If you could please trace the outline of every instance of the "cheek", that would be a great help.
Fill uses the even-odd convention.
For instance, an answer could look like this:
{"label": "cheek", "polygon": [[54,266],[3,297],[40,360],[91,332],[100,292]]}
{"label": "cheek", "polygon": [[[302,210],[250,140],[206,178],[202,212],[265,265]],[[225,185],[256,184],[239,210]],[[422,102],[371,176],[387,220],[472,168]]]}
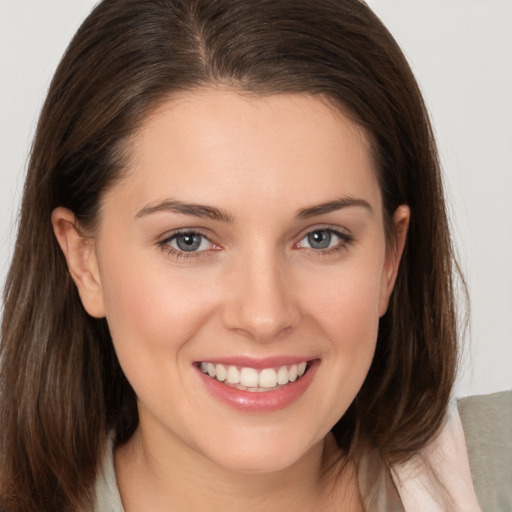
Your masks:
{"label": "cheek", "polygon": [[343,415],[356,396],[368,373],[374,354],[377,339],[379,318],[380,275],[380,263],[341,268],[323,283],[323,287],[316,286],[307,299],[310,305],[311,317],[315,319],[318,327],[328,342],[322,355],[329,380],[329,385],[324,387],[323,396],[324,403],[337,404],[331,408],[330,422],[334,423]]}
{"label": "cheek", "polygon": [[382,264],[380,259],[359,262],[355,260],[353,264],[342,265],[322,277],[316,276],[316,286],[309,288],[308,297],[309,307],[315,317],[319,319],[324,327],[335,339],[340,338],[356,343],[375,338],[379,317],[379,306],[381,298],[381,286]]}
{"label": "cheek", "polygon": [[194,336],[205,324],[212,308],[211,301],[207,294],[201,292],[198,282],[176,272],[167,271],[160,266],[151,265],[146,261],[132,261],[128,264],[118,259],[114,259],[116,264],[104,269],[106,279],[102,279],[106,315],[115,348],[123,368],[128,373],[127,365],[143,367],[143,361],[151,365],[157,360],[175,360],[179,353]]}
{"label": "cheek", "polygon": [[369,369],[375,349],[378,331],[379,318],[377,304],[377,289],[370,285],[366,288],[359,281],[355,287],[346,286],[342,292],[332,301],[330,309],[325,319],[324,326],[334,354],[334,360],[337,367],[334,372],[343,380],[348,391],[355,394],[364,380]]}
{"label": "cheek", "polygon": [[170,390],[187,388],[191,385],[189,365],[182,363],[189,360],[199,331],[207,325],[212,306],[207,295],[199,293],[197,284],[174,274],[172,279],[163,272],[142,266],[132,268],[145,268],[144,272],[128,273],[121,266],[111,270],[105,289],[105,301],[108,323],[114,347],[122,369],[140,401],[151,412],[151,417],[173,417],[180,406],[188,410],[194,407],[193,396],[182,395],[176,396]]}

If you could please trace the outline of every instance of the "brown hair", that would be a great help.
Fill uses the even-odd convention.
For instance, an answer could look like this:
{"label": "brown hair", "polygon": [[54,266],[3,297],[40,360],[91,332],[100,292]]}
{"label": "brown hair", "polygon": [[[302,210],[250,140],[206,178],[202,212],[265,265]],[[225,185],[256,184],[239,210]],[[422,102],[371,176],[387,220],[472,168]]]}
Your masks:
{"label": "brown hair", "polygon": [[453,287],[453,259],[435,143],[422,97],[408,64],[390,33],[363,2],[354,0],[105,0],[96,7],[75,35],[56,72],[42,110],[28,168],[15,251],[5,289],[2,331],[0,389],[0,504],[4,511],[77,510],[87,501],[101,460],[107,431],[115,429],[120,443],[130,438],[138,423],[135,395],[119,367],[105,320],[86,315],[52,231],[50,216],[56,206],[71,208],[81,225],[92,228],[98,220],[98,205],[103,193],[121,176],[127,157],[127,141],[150,111],[175,92],[220,83],[261,94],[300,93],[327,96],[364,128],[372,141],[383,195],[385,218],[390,219],[399,204],[409,204],[412,214],[405,251],[387,314],[381,319],[375,356],[368,377],[352,405],[333,430],[340,448],[348,453],[360,437],[371,441],[388,461],[404,460],[435,435],[443,419],[454,379],[456,360],[456,324]]}

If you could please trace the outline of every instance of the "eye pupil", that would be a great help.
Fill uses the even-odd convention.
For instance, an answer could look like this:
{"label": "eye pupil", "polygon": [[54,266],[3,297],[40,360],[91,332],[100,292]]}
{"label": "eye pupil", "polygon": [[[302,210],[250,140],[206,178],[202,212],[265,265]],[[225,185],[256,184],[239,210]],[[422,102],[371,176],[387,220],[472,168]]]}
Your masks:
{"label": "eye pupil", "polygon": [[194,233],[188,233],[184,234],[181,234],[176,237],[176,243],[179,249],[183,251],[187,251],[188,252],[197,250],[201,244],[202,235]]}
{"label": "eye pupil", "polygon": [[308,236],[308,241],[311,247],[315,249],[324,249],[329,247],[331,242],[332,235],[329,231],[325,230],[320,230],[312,232]]}

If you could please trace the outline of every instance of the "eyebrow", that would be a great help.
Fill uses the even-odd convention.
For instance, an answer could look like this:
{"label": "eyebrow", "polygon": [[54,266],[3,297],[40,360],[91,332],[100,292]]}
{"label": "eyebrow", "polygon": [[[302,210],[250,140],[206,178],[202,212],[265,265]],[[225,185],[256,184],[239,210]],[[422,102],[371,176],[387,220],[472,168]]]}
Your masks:
{"label": "eyebrow", "polygon": [[141,218],[157,212],[169,212],[195,216],[197,217],[204,218],[230,223],[234,223],[234,218],[227,212],[215,207],[191,203],[187,203],[175,200],[165,200],[153,205],[148,205],[143,208],[136,214],[136,218]]}
{"label": "eyebrow", "polygon": [[[149,204],[143,208],[136,214],[136,218],[142,218],[157,212],[168,212],[189,215],[230,223],[234,223],[234,217],[224,210],[210,206],[173,200],[168,199],[153,205]],[[350,207],[361,207],[372,213],[374,213],[369,203],[362,199],[347,197],[341,198],[302,209],[297,212],[296,217],[305,219]]]}
{"label": "eyebrow", "polygon": [[297,217],[305,219],[338,210],[350,207],[361,207],[365,209],[370,213],[373,214],[372,206],[365,200],[357,198],[347,197],[337,199],[302,209],[297,212]]}

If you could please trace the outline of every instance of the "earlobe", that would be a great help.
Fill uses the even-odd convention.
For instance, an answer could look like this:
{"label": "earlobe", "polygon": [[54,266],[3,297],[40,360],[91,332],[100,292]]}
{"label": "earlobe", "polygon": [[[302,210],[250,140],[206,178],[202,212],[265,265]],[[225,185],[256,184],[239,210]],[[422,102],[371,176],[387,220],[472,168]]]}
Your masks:
{"label": "earlobe", "polygon": [[387,250],[385,266],[382,276],[381,289],[381,294],[379,306],[379,316],[383,316],[387,309],[389,301],[396,279],[403,251],[405,246],[410,219],[410,208],[406,205],[402,205],[398,207],[393,216],[393,221],[394,237]]}
{"label": "earlobe", "polygon": [[102,290],[94,239],[85,235],[79,227],[74,214],[68,209],[59,206],[52,213],[51,217],[54,233],[66,259],[70,274],[78,289],[79,294],[84,307],[91,316],[98,318],[105,316]]}

